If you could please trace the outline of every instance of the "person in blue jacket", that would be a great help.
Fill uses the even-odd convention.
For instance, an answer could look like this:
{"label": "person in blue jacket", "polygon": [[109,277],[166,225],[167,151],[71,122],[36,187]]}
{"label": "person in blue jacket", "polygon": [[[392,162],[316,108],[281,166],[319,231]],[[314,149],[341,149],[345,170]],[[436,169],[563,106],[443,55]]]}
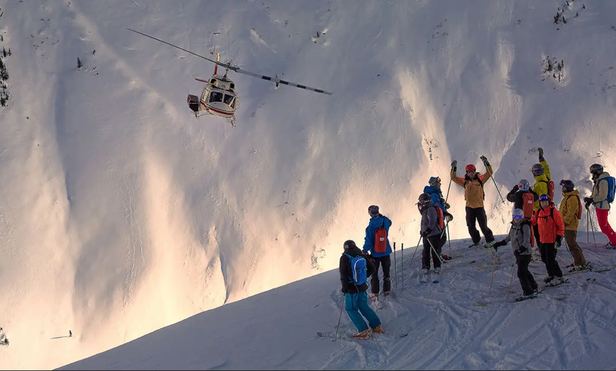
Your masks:
{"label": "person in blue jacket", "polygon": [[381,265],[383,273],[383,292],[385,296],[389,295],[391,288],[390,272],[391,262],[390,257],[392,250],[388,237],[386,243],[386,251],[380,253],[375,251],[375,238],[377,229],[383,227],[389,236],[389,229],[392,224],[391,220],[380,213],[378,205],[372,205],[368,207],[368,212],[371,218],[368,226],[366,229],[366,234],[363,249],[364,253],[369,254],[375,266],[375,272],[371,277],[371,299],[375,301],[380,291],[379,275],[378,274]]}

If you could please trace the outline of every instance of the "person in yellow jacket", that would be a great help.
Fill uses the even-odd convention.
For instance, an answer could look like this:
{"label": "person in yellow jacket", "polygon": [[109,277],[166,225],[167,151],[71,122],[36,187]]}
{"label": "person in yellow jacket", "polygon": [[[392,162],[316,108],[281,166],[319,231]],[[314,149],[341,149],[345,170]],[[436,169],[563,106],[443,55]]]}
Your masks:
{"label": "person in yellow jacket", "polygon": [[[549,194],[548,183],[551,179],[550,169],[543,155],[543,149],[538,147],[539,155],[539,163],[534,165],[531,170],[535,180],[535,184],[533,185],[532,189],[536,194],[540,195],[545,194]],[[538,227],[536,224],[533,228],[533,233],[537,243],[536,247],[540,246],[540,243]],[[533,208],[535,214],[540,207],[539,200],[535,200]]]}
{"label": "person in yellow jacket", "polygon": [[564,236],[566,243],[574,261],[573,264],[567,267],[572,271],[583,270],[590,269],[590,264],[588,264],[582,250],[577,242],[577,232],[579,224],[578,215],[581,215],[581,202],[578,190],[574,190],[575,184],[570,180],[563,180],[560,182],[563,198],[560,204],[559,208],[565,227]]}
{"label": "person in yellow jacket", "polygon": [[481,238],[480,234],[476,227],[477,221],[485,238],[484,247],[489,248],[493,247],[495,240],[493,233],[487,225],[487,217],[484,206],[484,197],[485,199],[484,186],[485,182],[490,179],[493,172],[492,168],[485,156],[480,156],[486,168],[487,172],[483,174],[477,173],[475,165],[471,164],[467,165],[465,169],[465,177],[461,178],[457,176],[457,161],[453,161],[450,176],[452,181],[458,185],[464,188],[466,204],[466,220],[469,233],[474,244],[469,247],[480,245]]}

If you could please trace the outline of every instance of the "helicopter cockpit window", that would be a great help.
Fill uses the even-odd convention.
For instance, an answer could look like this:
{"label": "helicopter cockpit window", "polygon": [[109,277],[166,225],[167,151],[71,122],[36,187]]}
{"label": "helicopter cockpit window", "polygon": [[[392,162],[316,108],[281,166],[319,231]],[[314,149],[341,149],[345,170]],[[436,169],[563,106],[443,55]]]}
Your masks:
{"label": "helicopter cockpit window", "polygon": [[209,103],[210,102],[222,102],[223,98],[223,94],[219,92],[211,92],[210,97]]}
{"label": "helicopter cockpit window", "polygon": [[228,105],[230,105],[234,97],[234,96],[226,94],[224,96],[224,103]]}

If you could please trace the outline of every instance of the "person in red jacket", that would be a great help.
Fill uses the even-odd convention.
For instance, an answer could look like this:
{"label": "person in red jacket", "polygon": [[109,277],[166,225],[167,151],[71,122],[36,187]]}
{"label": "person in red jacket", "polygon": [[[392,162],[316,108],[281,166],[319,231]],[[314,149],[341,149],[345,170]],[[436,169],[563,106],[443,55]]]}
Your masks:
{"label": "person in red jacket", "polygon": [[561,214],[554,206],[548,194],[543,194],[539,196],[540,207],[534,214],[531,220],[532,225],[538,227],[539,237],[540,241],[539,246],[542,260],[545,264],[548,276],[544,280],[547,286],[555,286],[564,283],[563,275],[558,263],[556,260],[557,250],[562,244],[565,228]]}

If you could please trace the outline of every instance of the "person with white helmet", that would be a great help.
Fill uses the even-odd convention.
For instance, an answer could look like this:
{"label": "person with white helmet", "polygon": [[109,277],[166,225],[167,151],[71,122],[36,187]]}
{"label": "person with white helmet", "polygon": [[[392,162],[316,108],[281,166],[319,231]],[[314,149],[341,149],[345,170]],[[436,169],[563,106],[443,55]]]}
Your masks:
{"label": "person with white helmet", "polygon": [[504,246],[511,241],[518,269],[517,273],[523,292],[521,296],[516,298],[516,302],[536,297],[540,289],[528,267],[531,260],[531,249],[530,242],[531,228],[530,221],[524,217],[523,209],[518,208],[514,208],[512,215],[511,229],[507,237],[503,240],[496,242],[493,247],[496,249],[501,246]]}
{"label": "person with white helmet", "polygon": [[585,204],[588,210],[591,204],[594,206],[599,226],[601,230],[607,237],[609,241],[605,247],[608,249],[616,249],[616,234],[610,225],[608,219],[608,215],[611,206],[610,204],[614,199],[615,186],[616,188],[614,177],[611,177],[609,173],[605,171],[602,165],[598,164],[594,164],[590,167],[590,171],[594,185],[591,197],[584,198]]}

